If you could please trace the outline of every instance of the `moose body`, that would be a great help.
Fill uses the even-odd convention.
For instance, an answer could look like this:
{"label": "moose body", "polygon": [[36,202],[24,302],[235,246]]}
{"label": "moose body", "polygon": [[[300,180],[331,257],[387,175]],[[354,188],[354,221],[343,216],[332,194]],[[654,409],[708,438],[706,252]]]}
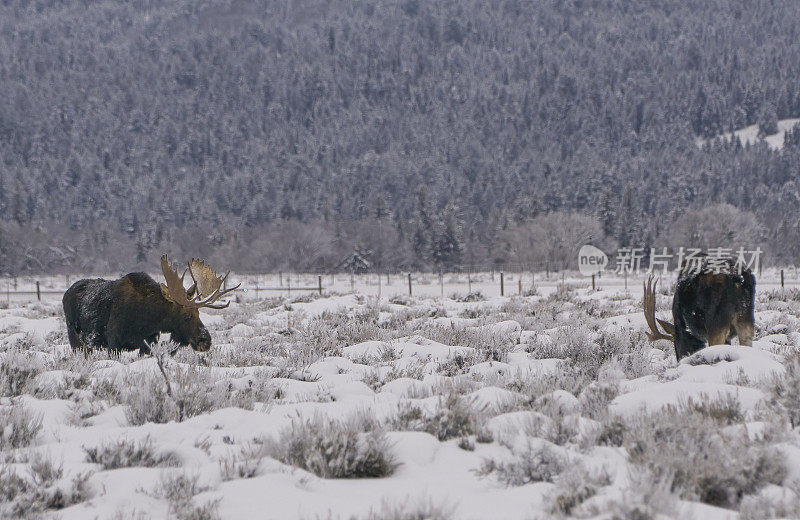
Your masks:
{"label": "moose body", "polygon": [[196,351],[208,351],[211,346],[211,336],[199,318],[199,307],[222,308],[210,304],[228,291],[219,291],[222,280],[201,262],[193,260],[189,268],[193,278],[197,277],[194,284],[188,291],[183,288],[183,276],[179,277],[171,268],[166,257],[162,257],[162,267],[168,285],[161,285],[145,273],[130,273],[116,280],[84,279],[73,284],[62,298],[69,340],[73,350],[105,348],[111,351],[132,350],[140,349],[140,353],[148,353],[148,344],[157,341],[159,333],[170,333],[172,340],[181,345],[189,345]]}
{"label": "moose body", "polygon": [[[652,332],[647,334],[651,340],[668,339],[674,342],[676,358],[680,360],[709,345],[730,344],[733,337],[738,337],[740,345],[751,346],[754,332],[754,312],[755,278],[749,269],[738,269],[732,261],[712,265],[705,257],[698,266],[691,268],[685,265],[681,270],[675,291],[672,308],[673,323],[655,319],[655,294],[652,277],[645,286],[644,306],[646,320]],[[661,333],[657,325],[661,325],[666,333]]]}

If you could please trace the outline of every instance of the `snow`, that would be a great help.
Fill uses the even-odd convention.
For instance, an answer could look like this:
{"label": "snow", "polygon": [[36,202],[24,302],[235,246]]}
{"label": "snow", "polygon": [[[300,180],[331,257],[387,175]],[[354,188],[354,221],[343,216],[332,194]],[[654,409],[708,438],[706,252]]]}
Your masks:
{"label": "snow", "polygon": [[[267,307],[259,302],[234,303],[230,312],[201,313],[217,344],[195,367],[211,380],[206,392],[219,394],[266,385],[248,410],[232,402],[177,423],[129,425],[125,405],[94,394],[101,385],[114,385],[126,392],[143,376],[161,377],[156,359],[129,356],[109,360],[101,355],[84,362],[71,358],[57,304],[17,305],[0,311],[0,364],[26,363],[37,370],[20,396],[12,398],[43,421],[29,452],[45,453],[63,465],[66,482],[78,473],[89,472],[90,499],[57,511],[60,519],[110,518],[121,512],[170,519],[170,504],[157,491],[163,477],[175,473],[195,474],[205,490],[192,498],[194,505],[216,500],[219,518],[361,518],[388,505],[411,506],[427,502],[448,508],[456,519],[545,517],[557,483],[539,482],[509,488],[493,477],[481,477],[477,471],[487,459],[512,461],[519,451],[546,446],[574,465],[606,471],[611,479],[589,503],[601,509],[629,492],[631,464],[624,447],[586,444],[604,427],[603,416],[588,415],[586,394],[561,380],[575,361],[540,354],[566,338],[572,327],[583,327],[588,342],[615,341],[647,328],[639,306],[640,284],[631,282],[631,292],[610,288],[593,293],[583,287],[574,290],[572,300],[543,303],[541,297],[492,297],[476,303],[420,296],[403,305],[361,295],[337,295]],[[616,361],[598,369],[596,380],[618,388],[607,407],[611,417],[625,418],[720,397],[735,397],[747,420],[719,428],[721,434],[777,443],[792,478],[800,479],[800,445],[790,429],[777,438],[769,414],[769,381],[785,373],[788,355],[800,348],[798,306],[786,301],[782,311],[759,304],[756,321],[771,326],[758,331],[752,348],[735,345],[710,346],[677,363],[669,342],[635,343],[640,359],[633,369]],[[398,469],[385,478],[325,479],[265,455],[252,478],[223,479],[220,462],[286,430],[294,421],[319,417],[341,421],[366,415],[384,426]],[[426,416],[438,412],[454,394],[476,412],[489,440],[470,433],[465,450],[459,438],[441,440],[427,431],[404,431],[392,425],[400,409],[416,405]],[[334,313],[349,321],[378,308],[380,324],[409,309],[423,312],[380,339],[360,338],[323,352],[317,344],[345,331],[333,328],[317,339],[303,327]],[[174,468],[131,467],[108,470],[87,462],[84,449],[122,440],[151,443],[159,453],[172,453],[181,465]],[[736,518],[734,511],[678,499],[674,514],[713,518]],[[768,485],[754,493],[774,503],[796,500],[788,486]],[[263,361],[217,366],[215,356],[257,352]],[[554,306],[535,315],[502,310],[505,303]],[[82,421],[75,421],[76,406],[95,401],[100,408]],[[608,310],[603,316],[582,314],[582,302],[594,302]],[[546,432],[577,431],[575,438],[556,445]],[[166,360],[171,367],[189,368],[193,362],[182,354]],[[471,338],[469,344],[447,344],[447,330],[457,339]],[[9,406],[12,400],[0,396],[0,408]],[[24,474],[25,462],[13,464]]]}
{"label": "snow", "polygon": [[[748,126],[733,132],[727,132],[716,137],[724,140],[728,140],[733,136],[738,137],[743,145],[750,144],[754,144],[762,140],[773,150],[779,150],[783,148],[786,131],[792,129],[796,124],[800,122],[800,118],[791,118],[778,121],[778,133],[766,136],[762,139],[758,137],[759,129],[758,124]],[[696,144],[701,147],[708,140],[701,138],[697,138]]]}

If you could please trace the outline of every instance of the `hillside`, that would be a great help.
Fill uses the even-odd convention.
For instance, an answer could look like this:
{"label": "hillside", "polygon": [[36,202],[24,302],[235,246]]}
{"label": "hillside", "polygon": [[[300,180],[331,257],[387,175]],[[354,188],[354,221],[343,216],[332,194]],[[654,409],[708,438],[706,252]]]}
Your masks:
{"label": "hillside", "polygon": [[[511,258],[497,239],[498,230],[551,211],[575,211],[597,218],[607,236],[620,244],[650,245],[665,234],[665,227],[685,210],[723,202],[754,213],[775,243],[798,247],[800,232],[792,230],[800,210],[797,176],[800,154],[794,141],[779,151],[762,144],[743,149],[728,144],[697,149],[694,141],[751,125],[764,125],[800,115],[800,50],[795,27],[800,5],[790,0],[752,0],[594,2],[583,0],[530,2],[310,1],[41,1],[13,0],[0,5],[0,237],[18,257],[1,259],[0,272],[56,269],[110,257],[124,249],[129,267],[169,248],[217,250],[236,260],[249,247],[248,230],[295,237],[335,233],[351,252],[356,244],[375,250],[379,235],[388,249],[414,251],[393,265],[466,264],[461,253],[443,259],[430,252],[432,242],[456,243],[484,266]],[[60,254],[25,255],[42,244],[56,245]],[[275,269],[277,262],[248,260],[252,269]],[[314,268],[334,266],[341,258],[319,259]],[[269,249],[261,245],[255,258],[264,258]],[[795,258],[780,247],[784,263]]]}

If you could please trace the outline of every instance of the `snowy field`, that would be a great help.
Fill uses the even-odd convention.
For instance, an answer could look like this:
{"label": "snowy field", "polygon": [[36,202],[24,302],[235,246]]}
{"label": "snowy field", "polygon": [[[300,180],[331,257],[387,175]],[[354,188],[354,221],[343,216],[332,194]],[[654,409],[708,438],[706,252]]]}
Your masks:
{"label": "snowy field", "polygon": [[[210,353],[199,355],[189,350],[147,357],[71,354],[58,298],[27,302],[0,299],[0,518],[127,519],[166,518],[372,519],[703,518],[800,518],[800,292],[794,272],[785,291],[777,288],[776,271],[765,272],[757,287],[755,346],[712,346],[677,364],[670,342],[647,342],[641,306],[641,279],[604,279],[593,293],[586,278],[534,282],[524,273],[521,297],[516,273],[507,277],[505,298],[489,272],[478,276],[468,296],[463,275],[415,277],[419,290],[410,298],[400,274],[381,285],[365,276],[351,282],[347,275],[327,284],[323,297],[309,291],[256,299],[250,290],[227,310],[200,312],[215,341]],[[660,317],[668,318],[671,299],[666,286],[657,299]],[[52,277],[42,287],[63,288],[65,277]],[[310,276],[292,283],[314,286],[316,279]],[[276,281],[261,279],[262,288]]]}

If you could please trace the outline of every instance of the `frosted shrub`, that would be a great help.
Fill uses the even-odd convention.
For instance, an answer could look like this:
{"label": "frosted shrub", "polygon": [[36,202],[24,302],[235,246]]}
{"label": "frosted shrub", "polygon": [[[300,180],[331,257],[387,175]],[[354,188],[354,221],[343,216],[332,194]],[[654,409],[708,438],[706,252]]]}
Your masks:
{"label": "frosted shrub", "polygon": [[742,520],[759,520],[767,518],[800,518],[800,497],[794,492],[784,490],[783,496],[774,496],[769,497],[760,495],[754,496],[748,496],[743,499],[740,505],[740,514],[739,518]]}
{"label": "frosted shrub", "polygon": [[785,357],[784,365],[785,369],[783,374],[774,377],[769,384],[770,396],[770,405],[782,415],[786,417],[793,428],[800,426],[800,353],[793,351]]}
{"label": "frosted shrub", "polygon": [[14,402],[12,405],[0,407],[0,450],[15,449],[29,446],[33,443],[42,426],[42,418],[31,414],[20,402]]}
{"label": "frosted shrub", "polygon": [[169,503],[170,512],[174,515],[177,520],[215,520],[219,518],[217,511],[218,507],[218,500],[210,501],[198,506],[194,502],[193,497],[210,489],[208,487],[200,485],[198,476],[179,472],[163,473],[155,493],[156,498],[166,499]]}
{"label": "frosted shrub", "polygon": [[722,507],[736,507],[744,495],[753,494],[767,484],[781,484],[786,475],[785,459],[764,440],[751,440],[745,432],[719,432],[732,416],[730,412],[720,413],[711,410],[731,410],[729,405],[707,405],[703,408],[695,403],[679,409],[670,407],[651,415],[640,415],[627,422],[622,437],[632,463],[652,473],[656,480],[672,478],[672,490],[686,500],[695,500]]}
{"label": "frosted shrub", "polygon": [[451,298],[455,301],[464,303],[473,302],[485,301],[486,297],[479,291],[474,291],[469,293],[464,296],[452,295]]}
{"label": "frosted shrub", "polygon": [[582,415],[594,419],[600,419],[607,415],[609,404],[616,398],[619,393],[619,386],[614,382],[606,382],[602,383],[596,382],[589,385],[580,393],[579,398]]}
{"label": "frosted shrub", "polygon": [[137,377],[131,379],[125,391],[120,394],[120,401],[127,406],[125,413],[128,424],[132,426],[138,426],[149,422],[156,423],[165,423],[176,420],[178,416],[178,409],[168,392],[163,380],[155,374],[142,374]]}
{"label": "frosted shrub", "polygon": [[579,465],[566,470],[555,479],[556,486],[554,494],[550,498],[550,513],[560,516],[569,516],[582,504],[590,498],[596,495],[601,488],[611,483],[611,478],[605,471],[591,472]]}
{"label": "frosted shrub", "polygon": [[389,443],[383,431],[376,428],[372,420],[362,417],[341,420],[331,419],[319,416],[309,419],[295,418],[289,427],[283,430],[277,438],[265,441],[265,446],[268,454],[279,461],[308,471],[322,478],[369,478],[390,476],[398,465]]}
{"label": "frosted shrub", "polygon": [[410,503],[407,499],[405,502],[392,504],[384,501],[378,511],[371,509],[362,520],[450,520],[453,516],[452,508],[444,505],[438,505],[429,500],[420,500],[415,503]]}
{"label": "frosted shrub", "polygon": [[475,349],[475,354],[469,361],[469,365],[485,361],[496,361],[507,362],[508,354],[515,345],[504,334],[497,334],[485,329],[434,325],[428,325],[416,332],[426,338],[446,345],[470,347]]}
{"label": "frosted shrub", "polygon": [[161,453],[156,450],[149,438],[137,442],[124,439],[98,447],[84,448],[87,462],[100,464],[103,470],[109,470],[128,467],[154,467],[179,466],[179,461],[173,453]]}
{"label": "frosted shrub", "polygon": [[137,426],[148,422],[163,423],[174,421],[180,422],[187,419],[227,405],[230,391],[221,395],[208,368],[195,366],[182,366],[172,362],[169,355],[172,344],[155,344],[150,347],[158,366],[158,373],[146,372],[129,377],[126,391],[120,394],[119,401],[127,405],[126,416],[130,425]]}
{"label": "frosted shrub", "polygon": [[258,469],[263,459],[266,455],[265,449],[262,444],[250,444],[242,447],[239,454],[229,453],[228,456],[219,459],[221,477],[223,481],[252,478],[258,474]]}
{"label": "frosted shrub", "polygon": [[89,489],[87,483],[90,473],[78,473],[70,480],[63,479],[63,468],[50,459],[35,453],[29,463],[27,478],[21,476],[10,466],[0,466],[0,518],[39,518],[47,510],[59,510],[89,499]]}
{"label": "frosted shrub", "polygon": [[566,467],[567,461],[551,447],[544,443],[536,445],[529,440],[524,449],[512,450],[512,460],[485,459],[477,472],[480,477],[494,476],[498,481],[507,486],[519,486],[536,482],[552,482]]}
{"label": "frosted shrub", "polygon": [[464,397],[451,392],[444,398],[440,398],[436,411],[432,414],[428,414],[415,405],[401,404],[399,412],[392,422],[392,428],[400,430],[424,431],[434,436],[441,441],[477,434],[482,437],[486,437],[486,434],[480,426],[483,413],[478,410]]}
{"label": "frosted shrub", "polygon": [[34,380],[42,371],[42,363],[30,355],[15,349],[7,351],[4,357],[0,358],[0,397],[15,397],[21,395],[30,391]]}
{"label": "frosted shrub", "polygon": [[640,467],[628,473],[630,485],[623,489],[621,499],[606,503],[603,507],[591,511],[596,517],[603,513],[610,514],[612,519],[630,519],[653,520],[661,518],[679,518],[681,513],[677,506],[678,497],[671,492],[671,480],[667,474],[657,478],[650,472]]}

